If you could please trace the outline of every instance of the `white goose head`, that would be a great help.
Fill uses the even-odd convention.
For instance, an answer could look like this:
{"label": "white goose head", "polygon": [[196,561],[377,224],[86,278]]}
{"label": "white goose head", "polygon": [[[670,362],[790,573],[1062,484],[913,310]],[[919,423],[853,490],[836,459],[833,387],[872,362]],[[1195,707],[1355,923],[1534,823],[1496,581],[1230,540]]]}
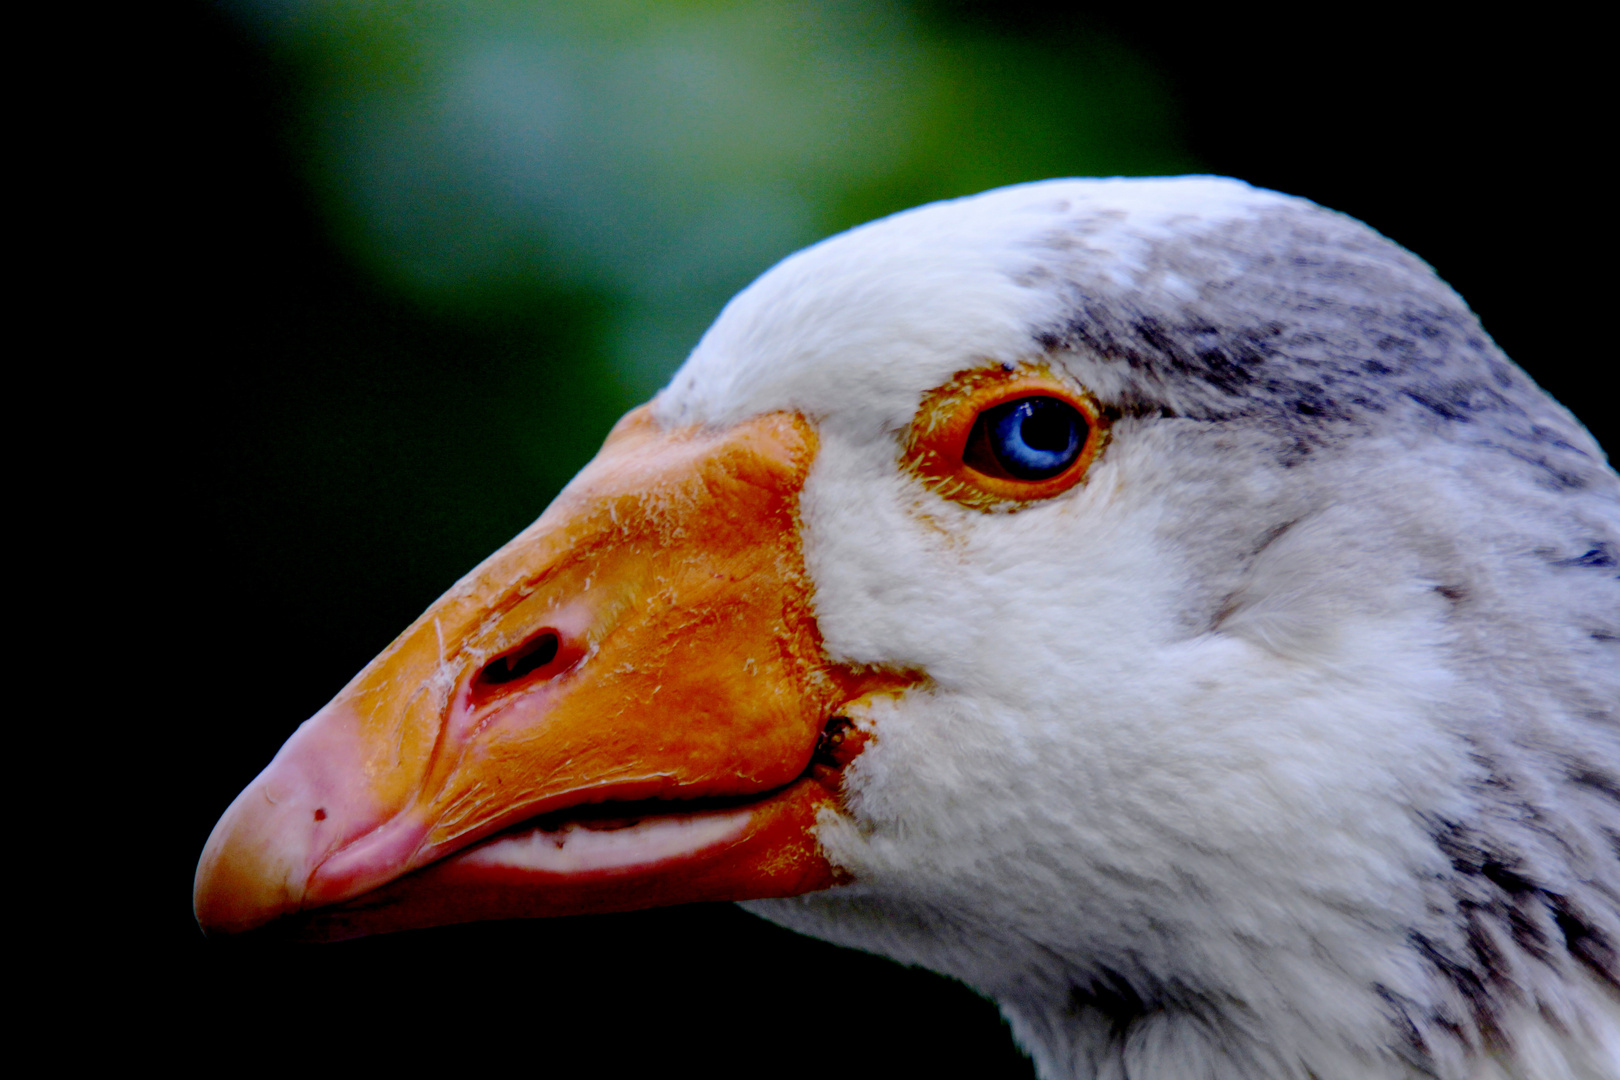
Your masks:
{"label": "white goose head", "polygon": [[1343,215],[1227,179],[1042,182],[921,208],[854,230],[787,259],[731,302],[663,394],[628,419],[546,515],[455,587],[299,732],[216,826],[198,871],[197,914],[211,931],[279,924],[326,936],[471,919],[733,897],[787,926],[955,975],[998,1001],[1045,1076],[1190,1077],[1615,1076],[1620,1042],[1620,482],[1589,435],[1494,347],[1460,299],[1414,257]]}

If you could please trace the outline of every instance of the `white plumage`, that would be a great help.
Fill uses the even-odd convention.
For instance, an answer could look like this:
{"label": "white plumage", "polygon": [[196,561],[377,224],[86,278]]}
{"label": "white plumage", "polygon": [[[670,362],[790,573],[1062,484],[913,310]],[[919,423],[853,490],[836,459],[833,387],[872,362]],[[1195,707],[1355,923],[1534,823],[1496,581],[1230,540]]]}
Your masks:
{"label": "white plumage", "polygon": [[799,930],[954,975],[996,1001],[1048,1080],[1620,1080],[1620,480],[1576,421],[1497,351],[1467,308],[1421,261],[1345,216],[1227,179],[1043,182],[922,208],[841,235],[784,261],[731,302],[651,409],[635,411],[543,518],[462,580],[291,739],[216,825],[197,870],[196,912],[211,933],[290,925],[327,936],[459,921],[749,896],[754,911]]}
{"label": "white plumage", "polygon": [[[854,884],[750,908],[790,927],[954,975],[997,1001],[1044,1076],[1125,1078],[1620,1077],[1620,578],[1620,484],[1595,442],[1494,347],[1461,301],[1423,263],[1358,223],[1305,202],[1220,179],[1049,181],[922,208],[841,235],[785,261],[732,301],[654,406],[661,423],[722,425],[772,410],[796,410],[816,422],[821,446],[799,506],[819,628],[834,660],[924,670],[932,685],[856,718],[877,737],[848,773],[847,814],[823,814],[820,841]],[[976,510],[932,495],[898,467],[900,440],[925,393],[966,369],[1036,360],[1058,366],[1115,415],[1110,445],[1080,488],[1015,513]]]}

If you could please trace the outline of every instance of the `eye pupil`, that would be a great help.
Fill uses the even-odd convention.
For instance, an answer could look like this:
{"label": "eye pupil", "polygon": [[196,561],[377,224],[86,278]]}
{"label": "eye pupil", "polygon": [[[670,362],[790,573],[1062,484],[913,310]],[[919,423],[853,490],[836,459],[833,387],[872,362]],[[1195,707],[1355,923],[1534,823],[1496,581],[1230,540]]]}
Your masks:
{"label": "eye pupil", "polygon": [[1075,440],[1076,432],[1073,417],[1055,409],[1039,407],[1033,403],[1022,403],[1019,410],[1023,417],[1018,433],[1025,444],[1037,450],[1067,454]]}
{"label": "eye pupil", "polygon": [[1033,396],[1015,400],[986,410],[977,418],[975,432],[970,436],[967,463],[984,470],[991,462],[981,460],[985,449],[994,460],[994,469],[1019,480],[1043,480],[1060,474],[1076,460],[1084,443],[1088,427],[1085,417],[1068,403],[1053,397]]}

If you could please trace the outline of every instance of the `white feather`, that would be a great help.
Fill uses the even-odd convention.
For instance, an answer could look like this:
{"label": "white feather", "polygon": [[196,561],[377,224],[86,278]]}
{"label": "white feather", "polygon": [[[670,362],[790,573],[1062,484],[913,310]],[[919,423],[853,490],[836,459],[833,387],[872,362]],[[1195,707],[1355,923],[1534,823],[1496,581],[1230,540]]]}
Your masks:
{"label": "white feather", "polygon": [[[730,303],[654,407],[663,424],[726,424],[770,410],[797,410],[817,422],[821,447],[801,499],[802,533],[822,636],[834,660],[922,669],[932,685],[855,717],[877,737],[848,772],[847,811],[822,820],[822,843],[853,884],[752,910],[806,932],[951,974],[997,1000],[1044,1076],[1159,1078],[1620,1077],[1620,1012],[1611,986],[1590,974],[1554,932],[1559,901],[1579,907],[1588,930],[1620,942],[1620,810],[1592,777],[1618,773],[1620,591],[1613,574],[1564,572],[1620,542],[1620,485],[1580,426],[1497,354],[1458,300],[1416,260],[1347,218],[1227,179],[1035,183],[911,211],[837,237],[786,260]],[[965,369],[1032,359],[1056,364],[1120,413],[1108,449],[1082,487],[1019,513],[985,513],[939,498],[899,467],[901,438],[926,393]],[[1411,343],[1391,366],[1388,328],[1429,318],[1454,344]],[[1254,340],[1249,373],[1222,385],[1224,355]],[[1289,265],[1295,251],[1339,261],[1316,278]]]}

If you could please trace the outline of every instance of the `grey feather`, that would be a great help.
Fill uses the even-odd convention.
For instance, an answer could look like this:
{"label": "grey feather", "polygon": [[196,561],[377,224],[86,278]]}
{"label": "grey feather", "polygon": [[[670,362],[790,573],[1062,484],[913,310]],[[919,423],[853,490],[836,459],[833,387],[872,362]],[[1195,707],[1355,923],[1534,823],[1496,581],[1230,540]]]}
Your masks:
{"label": "grey feather", "polygon": [[[1086,267],[1086,238],[1096,224],[1082,215],[1043,238],[1043,261],[1024,276],[1058,282],[1067,307],[1061,319],[1032,333],[1042,351],[1105,360],[1125,376],[1108,403],[1127,422],[1174,428],[1177,460],[1214,463],[1183,474],[1172,497],[1179,548],[1213,556],[1190,573],[1207,595],[1187,607],[1189,633],[1220,626],[1287,650],[1323,623],[1310,609],[1353,603],[1367,581],[1396,565],[1428,582],[1446,604],[1455,668],[1466,686],[1443,718],[1474,748],[1467,817],[1433,816],[1425,823],[1452,872],[1426,884],[1432,921],[1410,929],[1410,945],[1453,992],[1442,1002],[1387,998],[1403,1029],[1413,1067],[1428,1071],[1437,1040],[1501,1042],[1500,1013],[1530,1002],[1556,1014],[1559,987],[1577,966],[1620,991],[1620,481],[1587,431],[1496,347],[1465,303],[1423,262],[1354,220],[1298,200],[1247,218],[1153,243],[1130,289]],[[1263,498],[1248,497],[1230,481],[1239,456],[1270,459],[1295,477]],[[1460,493],[1451,507],[1424,496],[1441,486]],[[1167,277],[1197,284],[1195,297],[1161,286]],[[1323,564],[1323,551],[1339,552],[1339,566]]]}

